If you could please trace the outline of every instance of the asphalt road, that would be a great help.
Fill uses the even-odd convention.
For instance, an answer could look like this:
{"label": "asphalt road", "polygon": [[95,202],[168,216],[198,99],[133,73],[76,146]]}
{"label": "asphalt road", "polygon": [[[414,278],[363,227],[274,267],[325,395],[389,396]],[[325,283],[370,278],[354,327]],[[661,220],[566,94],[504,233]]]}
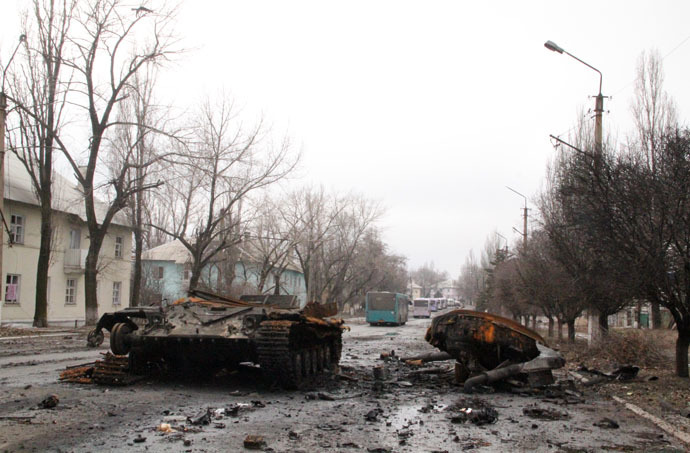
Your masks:
{"label": "asphalt road", "polygon": [[[268,451],[397,451],[401,452],[478,450],[483,451],[684,451],[684,447],[650,423],[630,413],[615,402],[584,389],[583,403],[567,404],[544,395],[524,396],[500,392],[465,395],[453,383],[451,362],[428,365],[448,369],[440,374],[413,374],[418,370],[395,361],[384,362],[379,359],[381,352],[395,350],[397,356],[436,351],[422,339],[430,320],[412,320],[402,327],[372,327],[357,319],[350,321],[351,331],[345,334],[341,372],[347,379],[327,374],[309,389],[291,392],[266,388],[260,381],[260,369],[248,367],[238,372],[186,379],[146,380],[127,387],[107,387],[58,383],[58,373],[67,366],[95,360],[103,350],[83,349],[80,338],[66,337],[62,344],[53,337],[0,343],[0,451],[106,451],[191,452],[242,451],[246,435],[263,436]],[[497,421],[481,426],[450,421],[462,408],[491,406],[497,413]],[[532,419],[522,412],[531,406],[559,411],[562,417],[558,420]],[[389,377],[382,390],[375,390],[371,370],[376,365],[385,365]],[[60,401],[55,409],[37,409],[37,404],[48,394],[58,394]],[[209,425],[193,425],[186,421],[210,410],[212,415]],[[614,430],[593,425],[605,417],[614,420],[620,427]],[[162,422],[171,424],[175,432],[157,432]]]}

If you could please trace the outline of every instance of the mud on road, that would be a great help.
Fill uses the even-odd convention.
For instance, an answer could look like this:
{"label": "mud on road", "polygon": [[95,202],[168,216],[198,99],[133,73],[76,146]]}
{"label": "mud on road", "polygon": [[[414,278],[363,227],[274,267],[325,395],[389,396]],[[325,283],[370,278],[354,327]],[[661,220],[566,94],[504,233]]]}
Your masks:
{"label": "mud on road", "polygon": [[[359,320],[350,320],[351,332],[345,333],[340,375],[325,375],[302,391],[287,391],[262,385],[258,368],[248,366],[237,372],[163,380],[146,379],[128,387],[111,387],[58,383],[58,373],[67,366],[95,360],[101,351],[84,349],[72,337],[59,346],[58,337],[33,339],[26,343],[0,343],[0,451],[183,451],[192,452],[243,451],[247,435],[260,436],[264,441],[246,445],[267,451],[341,451],[400,452],[477,450],[482,451],[685,451],[684,446],[648,422],[623,409],[619,404],[580,387],[569,393],[545,393],[522,395],[499,391],[466,395],[453,382],[452,362],[438,362],[415,368],[395,360],[381,361],[380,353],[394,351],[397,357],[436,351],[422,339],[430,320],[412,320],[402,327],[372,327]],[[38,409],[39,402],[52,393],[60,397],[56,408]],[[376,366],[384,367],[384,383],[374,381],[372,370]],[[74,336],[85,343],[85,333],[77,332]],[[557,372],[557,378],[567,378]]]}

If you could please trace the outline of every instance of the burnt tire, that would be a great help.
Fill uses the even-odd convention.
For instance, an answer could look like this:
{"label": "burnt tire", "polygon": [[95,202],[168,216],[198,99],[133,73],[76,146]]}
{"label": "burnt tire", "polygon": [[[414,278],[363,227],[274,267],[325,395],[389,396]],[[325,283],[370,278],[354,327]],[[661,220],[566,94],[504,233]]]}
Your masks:
{"label": "burnt tire", "polygon": [[90,347],[98,347],[103,343],[104,339],[104,335],[102,330],[93,329],[88,333],[87,338],[87,345]]}

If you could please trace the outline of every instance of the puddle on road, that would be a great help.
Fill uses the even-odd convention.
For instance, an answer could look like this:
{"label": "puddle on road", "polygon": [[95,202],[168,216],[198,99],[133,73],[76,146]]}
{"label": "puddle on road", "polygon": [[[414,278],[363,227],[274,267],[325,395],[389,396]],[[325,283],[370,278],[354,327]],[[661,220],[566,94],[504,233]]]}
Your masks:
{"label": "puddle on road", "polygon": [[397,430],[402,430],[407,429],[414,425],[419,425],[420,420],[427,418],[429,414],[443,412],[447,407],[447,405],[411,405],[401,406],[392,411],[386,421],[391,422],[391,426]]}

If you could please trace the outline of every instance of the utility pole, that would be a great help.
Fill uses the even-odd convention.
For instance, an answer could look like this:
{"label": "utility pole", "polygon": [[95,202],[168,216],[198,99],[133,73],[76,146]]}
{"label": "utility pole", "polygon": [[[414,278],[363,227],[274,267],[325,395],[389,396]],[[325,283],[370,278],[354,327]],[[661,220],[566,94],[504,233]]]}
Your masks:
{"label": "utility pole", "polygon": [[[602,83],[603,77],[601,71],[570,53],[566,51],[555,43],[549,40],[543,45],[548,49],[558,53],[567,55],[588,67],[598,73],[600,78],[599,91],[595,98],[595,119],[594,144],[595,146],[593,160],[594,160],[593,177],[598,178],[600,173],[603,156],[603,111],[604,97],[602,94]],[[597,342],[602,336],[601,323],[605,322],[598,310],[590,308],[588,316],[588,330],[590,343]]]}
{"label": "utility pole", "polygon": [[[528,216],[527,199],[524,195],[508,186],[505,187],[520,196],[524,198],[523,217],[523,230],[521,233],[523,237],[523,247],[527,247],[528,229]],[[518,231],[515,228],[513,229]]]}

